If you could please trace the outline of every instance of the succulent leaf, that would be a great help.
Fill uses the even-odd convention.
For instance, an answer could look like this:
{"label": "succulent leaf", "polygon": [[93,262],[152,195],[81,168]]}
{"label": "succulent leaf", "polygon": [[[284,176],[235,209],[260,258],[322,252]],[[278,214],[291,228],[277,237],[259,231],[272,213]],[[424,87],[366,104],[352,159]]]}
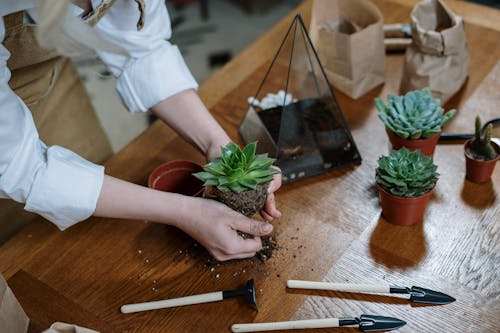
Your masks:
{"label": "succulent leaf", "polygon": [[443,108],[440,105],[440,100],[432,98],[431,92],[427,87],[419,91],[413,91],[409,92],[403,96],[397,96],[390,93],[387,98],[387,105],[379,98],[375,98],[375,105],[379,112],[378,115],[387,128],[399,136],[405,139],[423,139],[435,135],[441,131],[443,126],[447,124],[456,114],[456,110],[451,110],[445,113]]}
{"label": "succulent leaf", "polygon": [[419,196],[428,192],[434,187],[438,179],[437,166],[433,164],[432,159],[422,155],[420,151],[409,152],[405,147],[400,150],[392,150],[389,156],[383,156],[378,159],[378,167],[376,170],[376,182],[387,191],[395,195],[405,197],[412,197]]}
{"label": "succulent leaf", "polygon": [[221,148],[221,157],[217,157],[204,166],[204,171],[192,174],[197,178],[203,181],[205,186],[215,186],[221,190],[229,190],[238,193],[251,189],[255,189],[257,185],[268,182],[273,179],[272,175],[280,172],[272,167],[275,159],[267,157],[267,154],[256,154],[256,142],[250,143],[242,149],[236,144],[232,142]]}

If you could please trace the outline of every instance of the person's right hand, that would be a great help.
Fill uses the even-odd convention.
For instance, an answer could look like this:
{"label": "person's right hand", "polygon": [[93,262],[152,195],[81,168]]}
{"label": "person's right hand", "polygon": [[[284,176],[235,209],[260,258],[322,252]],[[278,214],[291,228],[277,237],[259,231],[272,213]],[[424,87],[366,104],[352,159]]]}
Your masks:
{"label": "person's right hand", "polygon": [[[234,259],[251,257],[255,255],[257,251],[262,250],[262,245],[260,237],[271,233],[273,229],[272,225],[268,223],[255,220],[248,218],[217,201],[199,198],[186,198],[187,208],[175,225],[195,239],[209,251],[216,260],[223,261]],[[237,234],[237,230],[256,236],[246,240]]]}

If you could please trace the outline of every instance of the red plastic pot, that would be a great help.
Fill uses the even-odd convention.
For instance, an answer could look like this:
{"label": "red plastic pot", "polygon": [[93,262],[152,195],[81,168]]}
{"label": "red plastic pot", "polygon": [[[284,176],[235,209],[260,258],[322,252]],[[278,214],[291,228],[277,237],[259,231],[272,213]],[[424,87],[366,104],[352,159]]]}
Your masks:
{"label": "red plastic pot", "polygon": [[203,167],[196,163],[185,160],[175,160],[160,165],[151,173],[148,179],[148,187],[161,191],[177,193],[190,196],[200,196],[203,192],[203,182],[193,176],[192,173],[203,171]]}
{"label": "red plastic pot", "polygon": [[421,196],[408,198],[394,195],[386,191],[378,184],[376,184],[379,194],[380,202],[382,209],[382,214],[387,221],[394,224],[404,226],[409,226],[414,224],[423,220],[425,211],[429,198],[433,192],[434,188]]}
{"label": "red plastic pot", "polygon": [[421,150],[422,155],[432,157],[434,153],[436,146],[440,136],[440,133],[428,138],[422,139],[404,139],[400,137],[396,134],[391,131],[386,127],[386,131],[390,141],[393,147],[393,149],[398,150],[404,147],[411,151]]}
{"label": "red plastic pot", "polygon": [[468,146],[472,140],[472,139],[465,142],[464,147],[464,154],[466,158],[466,178],[472,182],[477,183],[484,183],[489,181],[494,170],[495,166],[497,162],[500,158],[500,147],[496,143],[492,142],[491,143],[494,147],[497,153],[497,157],[495,159],[486,161],[484,160],[477,160],[468,155]]}

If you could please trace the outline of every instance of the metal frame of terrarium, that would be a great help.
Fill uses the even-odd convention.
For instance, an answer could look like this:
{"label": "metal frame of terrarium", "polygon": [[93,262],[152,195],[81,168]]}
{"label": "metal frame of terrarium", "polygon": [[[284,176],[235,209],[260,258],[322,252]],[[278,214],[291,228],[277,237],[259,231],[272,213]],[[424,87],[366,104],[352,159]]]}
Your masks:
{"label": "metal frame of terrarium", "polygon": [[[300,14],[297,14],[289,28],[260,85],[255,96],[249,100],[250,106],[240,126],[239,131],[245,143],[258,141],[258,153],[267,153],[277,159],[276,163],[282,170],[283,182],[287,183],[349,165],[361,163],[361,157],[330,84],[308,34]],[[263,108],[259,111],[254,108],[274,66],[279,67],[277,60],[281,52],[286,53],[284,46],[293,30],[284,94],[282,103],[270,108]],[[298,76],[296,80],[301,82],[295,89],[294,93],[299,96],[308,94],[306,90],[313,89],[313,98],[303,98],[299,100],[295,100],[288,95],[292,89],[291,84],[291,76],[301,72],[291,69],[296,65],[305,68],[306,75],[302,77]],[[303,57],[294,56],[294,52],[299,54],[298,46],[302,46],[305,51]],[[303,45],[296,43],[299,39],[303,39]]]}

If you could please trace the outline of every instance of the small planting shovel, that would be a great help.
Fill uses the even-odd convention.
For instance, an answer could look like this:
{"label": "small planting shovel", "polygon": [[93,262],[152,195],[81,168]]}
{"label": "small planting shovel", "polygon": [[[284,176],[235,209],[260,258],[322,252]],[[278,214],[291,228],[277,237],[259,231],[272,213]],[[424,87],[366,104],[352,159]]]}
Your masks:
{"label": "small planting shovel", "polygon": [[414,302],[432,304],[446,304],[454,302],[455,298],[443,293],[419,287],[413,286],[411,288],[405,287],[393,286],[386,283],[376,284],[348,284],[340,283],[318,282],[295,280],[287,280],[287,288],[306,289],[325,290],[346,292],[367,293],[380,293],[403,294],[410,294],[410,300]]}
{"label": "small planting shovel", "polygon": [[[442,133],[440,136],[439,140],[440,142],[447,141],[468,140],[474,138],[474,134],[462,133],[456,134],[458,133]],[[490,123],[493,127],[496,128],[500,126],[500,118],[493,118],[484,123],[481,129],[481,135],[483,135],[485,130]],[[500,139],[498,138],[491,138],[493,139],[491,140],[500,145]]]}
{"label": "small planting shovel", "polygon": [[235,324],[231,326],[232,332],[253,332],[278,330],[299,329],[332,328],[350,326],[356,326],[363,332],[390,331],[404,326],[406,322],[396,318],[363,314],[359,318],[355,317],[332,318],[305,320],[278,322],[261,323],[241,324]]}
{"label": "small planting shovel", "polygon": [[220,301],[229,298],[240,296],[244,296],[253,308],[257,309],[255,286],[253,279],[247,281],[245,288],[236,290],[222,291],[201,294],[177,298],[157,301],[124,305],[120,308],[122,313],[130,313],[153,310],[174,307],[196,304]]}

